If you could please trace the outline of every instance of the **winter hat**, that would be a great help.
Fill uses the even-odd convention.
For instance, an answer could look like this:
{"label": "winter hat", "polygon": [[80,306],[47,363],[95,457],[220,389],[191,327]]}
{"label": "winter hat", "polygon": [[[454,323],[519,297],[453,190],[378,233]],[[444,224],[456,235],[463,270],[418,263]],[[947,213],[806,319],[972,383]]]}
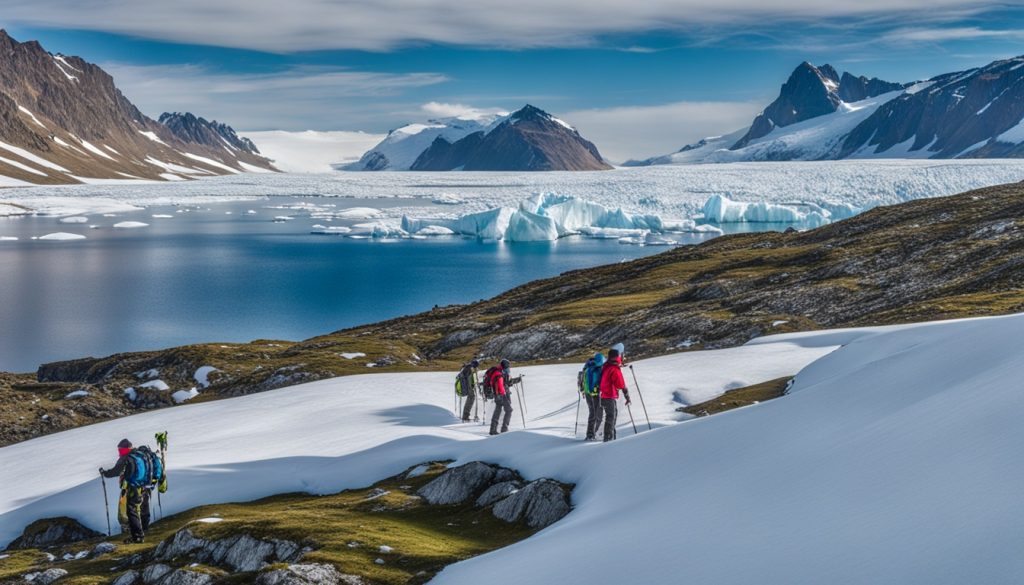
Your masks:
{"label": "winter hat", "polygon": [[618,356],[619,355],[623,355],[625,354],[625,350],[624,345],[620,342],[612,346],[612,350],[616,351]]}
{"label": "winter hat", "polygon": [[608,359],[610,360],[614,360],[617,358],[619,358],[620,354],[619,350],[613,348],[609,350]]}
{"label": "winter hat", "polygon": [[509,360],[505,359],[502,359],[500,363],[502,369],[508,369],[510,368],[510,364]]}
{"label": "winter hat", "polygon": [[120,441],[117,445],[119,449],[131,449],[133,446],[131,442],[127,439],[125,438]]}
{"label": "winter hat", "polygon": [[475,359],[470,362],[470,366],[474,369],[479,367],[479,361]]}
{"label": "winter hat", "polygon": [[595,365],[600,366],[601,366],[605,363],[606,359],[604,355],[602,353],[598,352],[593,357]]}

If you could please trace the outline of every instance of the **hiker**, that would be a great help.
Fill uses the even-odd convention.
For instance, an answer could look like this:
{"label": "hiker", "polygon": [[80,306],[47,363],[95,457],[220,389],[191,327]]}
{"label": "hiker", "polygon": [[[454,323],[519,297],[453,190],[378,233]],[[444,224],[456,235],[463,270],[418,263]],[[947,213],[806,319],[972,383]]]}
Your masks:
{"label": "hiker", "polygon": [[150,520],[150,501],[151,487],[129,485],[129,479],[133,474],[136,465],[131,455],[134,445],[127,439],[122,439],[117,446],[119,457],[114,467],[109,470],[99,468],[100,474],[107,478],[120,478],[121,492],[118,517],[123,529],[126,523],[130,529],[131,537],[124,539],[126,544],[144,542],[145,532],[148,528]]}
{"label": "hiker", "polygon": [[498,435],[498,423],[504,410],[504,417],[502,421],[501,433],[507,432],[513,411],[510,396],[511,386],[509,385],[510,363],[507,359],[502,359],[499,366],[492,367],[485,373],[485,383],[493,389],[495,405],[490,427],[490,435]]}
{"label": "hiker", "polygon": [[625,397],[625,405],[630,406],[631,402],[622,372],[621,373],[622,359],[619,348],[613,347],[608,354],[608,358],[602,369],[599,392],[600,396],[600,403],[602,407],[605,420],[603,442],[613,441],[616,437],[617,400],[621,389]]}
{"label": "hiker", "polygon": [[459,388],[461,392],[460,396],[464,396],[466,399],[462,414],[462,422],[469,422],[471,413],[476,399],[477,385],[477,370],[479,366],[479,361],[475,359],[463,366],[458,375]]}
{"label": "hiker", "polygon": [[596,439],[596,435],[601,426],[603,415],[600,396],[601,373],[606,360],[604,355],[599,352],[585,362],[582,374],[582,390],[588,409],[588,421],[585,441],[592,441]]}

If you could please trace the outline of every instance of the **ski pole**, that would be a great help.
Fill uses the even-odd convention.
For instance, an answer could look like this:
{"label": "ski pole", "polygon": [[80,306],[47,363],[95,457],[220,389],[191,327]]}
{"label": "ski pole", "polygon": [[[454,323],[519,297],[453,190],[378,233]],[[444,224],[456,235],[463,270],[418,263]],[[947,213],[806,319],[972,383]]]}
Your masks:
{"label": "ski pole", "polygon": [[575,424],[574,431],[574,437],[578,435],[579,412],[580,410],[580,402],[582,398],[582,394],[578,392],[578,399],[577,404]]}
{"label": "ski pole", "polygon": [[100,477],[103,488],[104,499],[105,509],[105,514],[108,528],[107,533],[108,537],[112,535],[109,514],[109,505],[105,479],[100,472]]}
{"label": "ski pole", "polygon": [[518,400],[520,407],[520,411],[524,430],[526,429],[525,416],[525,412],[523,408],[523,401],[518,387],[516,387],[517,400]]}
{"label": "ski pole", "polygon": [[525,388],[523,381],[525,374],[521,374],[523,375],[520,375],[519,384],[523,399],[524,407],[524,413],[526,413],[525,406],[526,405]]}
{"label": "ski pole", "polygon": [[648,426],[650,431],[652,429],[650,421],[643,398],[632,363],[629,366],[632,376],[634,379],[634,384],[640,399]]}
{"label": "ski pole", "polygon": [[629,413],[630,420],[634,430],[634,434],[638,434],[638,433],[631,411],[630,404],[628,401],[626,404],[628,415]]}

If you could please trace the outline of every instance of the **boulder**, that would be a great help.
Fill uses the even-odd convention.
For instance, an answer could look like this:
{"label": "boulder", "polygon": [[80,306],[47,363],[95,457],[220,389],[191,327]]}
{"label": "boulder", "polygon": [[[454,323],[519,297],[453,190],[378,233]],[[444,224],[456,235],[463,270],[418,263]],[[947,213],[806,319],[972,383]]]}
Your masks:
{"label": "boulder", "polygon": [[302,555],[302,548],[292,541],[272,539],[262,541],[247,534],[234,535],[217,541],[210,541],[197,537],[189,529],[185,528],[175,533],[172,537],[160,543],[155,551],[154,556],[156,560],[168,561],[179,557],[189,557],[197,561],[227,567],[236,572],[244,572],[255,571],[272,562],[296,562]]}
{"label": "boulder", "polygon": [[363,581],[359,576],[343,574],[338,571],[334,566],[326,564],[293,564],[283,569],[279,569],[263,573],[254,581],[255,585],[362,585]]}
{"label": "boulder", "polygon": [[35,578],[31,582],[35,585],[49,585],[68,575],[68,571],[58,568],[51,568],[37,574]]}
{"label": "boulder", "polygon": [[160,581],[165,576],[172,571],[172,568],[163,564],[153,564],[146,567],[141,574],[142,579],[145,585],[151,585]]}
{"label": "boulder", "polygon": [[495,475],[492,481],[495,483],[513,481],[517,481],[521,479],[518,473],[513,470],[503,467],[499,467],[496,471]]}
{"label": "boulder", "polygon": [[520,490],[494,505],[493,510],[494,516],[507,522],[512,523],[524,520],[530,528],[543,528],[555,522],[565,516],[571,510],[565,490],[554,480],[540,479],[530,483]]}
{"label": "boulder", "polygon": [[12,550],[34,548],[44,548],[52,546],[69,544],[101,536],[103,535],[86,527],[76,520],[68,517],[58,517],[38,520],[27,526],[20,537],[11,542],[8,548]]}
{"label": "boulder", "polygon": [[209,585],[214,582],[214,578],[211,574],[183,569],[177,569],[159,581],[159,585]]}
{"label": "boulder", "polygon": [[486,489],[476,500],[476,506],[482,508],[489,506],[511,495],[521,487],[521,483],[517,481],[505,481],[495,484]]}
{"label": "boulder", "polygon": [[138,571],[130,570],[122,574],[112,581],[111,585],[134,585],[138,582],[140,575]]}
{"label": "boulder", "polygon": [[464,465],[447,470],[438,477],[418,490],[417,494],[433,505],[441,505],[460,504],[467,501],[483,491],[492,482],[496,472],[496,468],[481,462],[471,462]]}
{"label": "boulder", "polygon": [[92,557],[96,557],[114,552],[118,548],[115,544],[108,542],[101,542],[94,547],[91,553]]}

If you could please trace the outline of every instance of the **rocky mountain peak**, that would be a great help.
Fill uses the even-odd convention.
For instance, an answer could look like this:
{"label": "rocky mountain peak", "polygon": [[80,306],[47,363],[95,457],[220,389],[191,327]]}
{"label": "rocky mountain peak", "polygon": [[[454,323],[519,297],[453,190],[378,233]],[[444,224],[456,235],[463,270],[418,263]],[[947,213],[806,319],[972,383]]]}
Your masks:
{"label": "rocky mountain peak", "polygon": [[258,155],[259,151],[253,142],[247,138],[238,136],[234,129],[229,125],[215,121],[209,121],[188,112],[183,113],[179,112],[169,113],[165,112],[159,117],[158,122],[168,127],[174,135],[186,141],[199,143],[217,149],[227,147]]}

